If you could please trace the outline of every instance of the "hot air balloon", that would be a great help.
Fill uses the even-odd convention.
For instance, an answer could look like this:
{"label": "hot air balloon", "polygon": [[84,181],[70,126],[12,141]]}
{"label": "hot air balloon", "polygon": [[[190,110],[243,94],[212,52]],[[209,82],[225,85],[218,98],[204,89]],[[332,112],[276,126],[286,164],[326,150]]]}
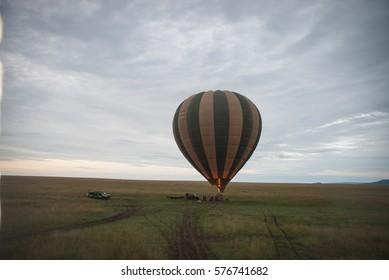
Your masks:
{"label": "hot air balloon", "polygon": [[244,96],[238,93],[224,90],[210,91],[212,90],[192,95],[180,104],[175,113],[173,121],[173,132],[175,140],[181,152],[196,170],[208,180],[210,184],[218,188],[219,193],[223,192],[230,181],[244,165],[253,153],[259,141],[262,127],[261,115],[254,103]]}

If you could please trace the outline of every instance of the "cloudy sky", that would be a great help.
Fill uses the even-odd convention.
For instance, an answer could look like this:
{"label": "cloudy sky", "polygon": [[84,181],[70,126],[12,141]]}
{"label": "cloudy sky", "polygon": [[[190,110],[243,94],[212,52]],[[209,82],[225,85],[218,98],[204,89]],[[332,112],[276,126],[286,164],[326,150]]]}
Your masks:
{"label": "cloudy sky", "polygon": [[172,130],[172,119],[178,105],[188,96],[206,90],[226,89],[238,92],[250,98],[260,110],[263,121],[261,140],[254,155],[233,181],[282,182],[367,182],[389,177],[389,2],[384,0],[284,1],[143,0],[135,1],[3,0],[0,7],[3,21],[3,35],[0,54],[4,72],[1,111],[0,167],[3,174],[45,175],[148,179],[204,180],[182,156],[174,141]]}

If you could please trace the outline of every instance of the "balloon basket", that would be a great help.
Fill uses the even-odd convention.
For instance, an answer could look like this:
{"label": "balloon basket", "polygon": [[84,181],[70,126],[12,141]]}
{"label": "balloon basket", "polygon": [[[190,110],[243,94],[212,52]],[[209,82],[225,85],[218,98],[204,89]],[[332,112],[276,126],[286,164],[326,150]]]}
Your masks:
{"label": "balloon basket", "polygon": [[218,192],[215,197],[215,201],[224,201],[224,198],[223,193],[219,192]]}

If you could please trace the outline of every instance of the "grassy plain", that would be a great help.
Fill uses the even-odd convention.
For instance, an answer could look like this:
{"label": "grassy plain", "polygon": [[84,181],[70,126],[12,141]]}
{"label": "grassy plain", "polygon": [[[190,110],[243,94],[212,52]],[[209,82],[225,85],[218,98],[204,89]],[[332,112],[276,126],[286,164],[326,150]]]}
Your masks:
{"label": "grassy plain", "polygon": [[[215,191],[207,182],[149,181],[45,177],[2,176],[0,193],[1,205],[0,259],[389,259],[389,186],[373,185],[230,183],[225,192],[225,202],[210,202],[209,197],[215,195]],[[201,203],[182,199],[168,199],[166,195],[182,195],[187,192],[194,192],[209,199]],[[86,198],[86,191],[101,190],[111,193],[112,197],[109,201]]]}

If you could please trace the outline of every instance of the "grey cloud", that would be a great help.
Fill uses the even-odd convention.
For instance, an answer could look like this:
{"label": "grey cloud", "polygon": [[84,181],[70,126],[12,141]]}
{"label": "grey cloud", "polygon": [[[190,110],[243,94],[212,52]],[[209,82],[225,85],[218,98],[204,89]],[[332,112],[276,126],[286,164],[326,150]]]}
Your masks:
{"label": "grey cloud", "polygon": [[[5,33],[0,52],[5,70],[5,79],[2,109],[2,159],[45,158],[95,160],[145,165],[149,163],[162,166],[189,167],[172,139],[171,120],[176,108],[189,95],[208,89],[230,89],[244,94],[257,104],[263,118],[263,133],[257,150],[247,167],[265,171],[274,176],[299,172],[322,174],[320,170],[363,168],[362,158],[366,159],[366,169],[389,167],[386,148],[388,144],[388,77],[389,69],[387,48],[388,36],[386,30],[388,9],[386,1],[365,2],[361,1],[279,1],[275,2],[263,1],[151,1],[58,1],[54,4],[43,1],[21,1],[3,1],[1,8],[4,21]],[[252,172],[258,181],[264,173]]]}

